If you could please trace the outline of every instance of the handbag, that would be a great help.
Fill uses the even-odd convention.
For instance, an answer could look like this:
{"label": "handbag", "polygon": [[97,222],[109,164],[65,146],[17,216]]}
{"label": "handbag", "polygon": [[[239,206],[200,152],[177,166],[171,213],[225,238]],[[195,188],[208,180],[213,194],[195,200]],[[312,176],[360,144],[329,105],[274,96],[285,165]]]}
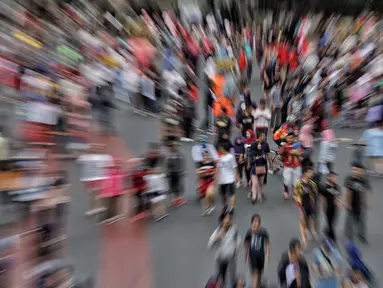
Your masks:
{"label": "handbag", "polygon": [[266,167],[264,166],[256,166],[255,169],[255,174],[258,175],[265,175],[266,173]]}

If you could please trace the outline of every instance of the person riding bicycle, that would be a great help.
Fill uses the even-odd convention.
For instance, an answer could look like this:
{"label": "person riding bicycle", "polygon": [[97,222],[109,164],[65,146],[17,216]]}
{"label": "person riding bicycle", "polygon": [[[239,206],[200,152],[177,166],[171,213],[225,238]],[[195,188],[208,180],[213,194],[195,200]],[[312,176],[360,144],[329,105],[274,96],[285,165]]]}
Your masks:
{"label": "person riding bicycle", "polygon": [[292,132],[297,135],[298,135],[299,131],[299,129],[295,122],[296,122],[296,117],[293,115],[289,115],[287,118],[287,119],[286,123],[282,124],[279,129],[275,132],[273,138],[274,142],[278,145],[278,147],[282,146],[284,142],[284,138],[291,132]]}

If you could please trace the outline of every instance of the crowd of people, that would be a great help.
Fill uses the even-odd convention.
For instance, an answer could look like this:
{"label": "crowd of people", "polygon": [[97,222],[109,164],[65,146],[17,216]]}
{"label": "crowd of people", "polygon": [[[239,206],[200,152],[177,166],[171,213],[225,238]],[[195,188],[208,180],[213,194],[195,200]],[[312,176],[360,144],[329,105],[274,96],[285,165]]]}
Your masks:
{"label": "crowd of people", "polygon": [[[311,19],[303,18],[292,37],[281,27],[273,26],[270,30],[254,32],[255,37],[247,38],[245,27],[237,59],[239,71],[247,71],[236,76],[238,90],[231,93],[223,92],[216,88],[218,80],[211,78],[213,101],[206,101],[216,114],[214,126],[209,126],[209,133],[217,136],[215,143],[218,160],[213,160],[215,154],[202,149],[203,160],[197,170],[203,185],[199,187],[208,199],[203,205],[203,216],[211,214],[216,190],[221,195],[223,208],[218,227],[211,236],[208,246],[217,250],[217,277],[213,277],[206,287],[218,287],[232,283],[237,287],[245,287],[242,277],[237,281],[235,262],[241,246],[240,234],[234,223],[236,189],[250,186],[249,195],[253,204],[261,203],[267,199],[267,174],[277,172],[279,160],[283,169],[283,196],[287,202],[292,194],[298,208],[301,241],[295,239],[291,241],[288,253],[282,257],[278,273],[281,287],[310,287],[310,271],[300,249],[307,250],[309,234],[320,243],[314,252],[315,263],[313,269],[316,287],[373,287],[373,276],[367,267],[361,268],[352,265],[352,260],[344,261],[340,255],[338,236],[334,229],[340,208],[344,208],[347,214],[345,228],[346,238],[353,244],[355,233],[363,244],[367,244],[365,218],[371,199],[371,188],[368,178],[368,174],[377,176],[380,159],[381,125],[383,118],[380,89],[376,86],[381,80],[382,73],[369,67],[371,59],[379,59],[381,51],[379,44],[381,33],[370,30],[360,33],[352,29],[338,48],[335,39],[340,36],[331,31],[331,23],[324,29],[315,32],[320,41],[308,40],[307,30]],[[335,164],[338,144],[333,128],[338,123],[337,118],[351,102],[355,113],[349,118],[342,117],[340,123],[355,127],[355,119],[370,126],[357,145],[366,145],[370,162],[368,170],[360,156],[360,148],[355,149],[349,173],[342,186],[335,171]],[[269,260],[270,242],[267,231],[261,227],[261,215],[254,215],[251,220],[252,226],[245,238],[245,258],[250,267],[252,278],[251,287],[260,287],[262,273]],[[258,103],[250,96],[248,84],[251,79],[252,68],[242,58],[247,48],[247,39],[252,39],[257,43],[255,56],[263,55],[259,59],[264,96]],[[326,220],[323,241],[320,236],[318,220],[322,210]],[[223,93],[238,110],[235,115],[223,100],[219,100]],[[269,131],[278,148],[274,151],[269,148],[268,137]],[[353,89],[366,88],[359,96],[353,96]],[[369,27],[371,19],[363,15],[364,27]],[[353,46],[345,48],[350,38],[358,40]],[[347,261],[350,265],[351,274],[345,274]],[[346,57],[352,63],[339,65]],[[318,155],[317,164],[313,161],[315,151]],[[206,147],[206,138],[201,138],[202,146]],[[234,124],[239,128],[238,135],[232,140],[236,133]],[[353,63],[355,57],[362,57],[358,63]],[[226,75],[226,86],[232,76]],[[374,103],[369,105],[366,100],[372,98]],[[220,105],[220,111],[215,110],[213,105]],[[211,170],[216,169],[215,182]],[[354,243],[350,251],[357,248]],[[320,145],[314,145],[319,139]],[[252,58],[245,59],[250,63]],[[204,166],[208,162],[208,169]]]}

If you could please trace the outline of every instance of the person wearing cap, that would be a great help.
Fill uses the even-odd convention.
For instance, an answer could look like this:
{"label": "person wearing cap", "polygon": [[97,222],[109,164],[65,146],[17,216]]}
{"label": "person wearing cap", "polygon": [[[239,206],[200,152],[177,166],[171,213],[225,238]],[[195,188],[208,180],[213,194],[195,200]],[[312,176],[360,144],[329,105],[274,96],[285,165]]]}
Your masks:
{"label": "person wearing cap", "polygon": [[354,234],[354,227],[357,226],[358,234],[359,238],[363,243],[367,243],[364,219],[366,213],[365,209],[369,207],[370,198],[371,192],[371,187],[370,183],[365,175],[365,168],[361,163],[355,162],[351,165],[352,167],[351,174],[346,177],[344,184],[344,206],[347,212],[346,224],[346,228],[345,230],[347,238],[352,241]]}
{"label": "person wearing cap", "polygon": [[[325,231],[325,235],[331,240],[335,243],[336,241],[336,237],[334,228],[336,220],[338,213],[338,207],[339,199],[341,195],[340,191],[340,187],[338,185],[338,179],[337,181],[338,176],[336,172],[330,171],[326,178],[325,183],[319,186],[320,202],[321,203],[325,204],[325,212],[327,224],[327,227]],[[319,211],[321,210],[319,207]]]}
{"label": "person wearing cap", "polygon": [[316,288],[334,288],[339,287],[338,282],[338,277],[342,276],[343,260],[338,250],[334,244],[328,239],[324,238],[321,243],[319,247],[314,250],[313,254],[314,264],[312,265],[313,271],[316,277]]}

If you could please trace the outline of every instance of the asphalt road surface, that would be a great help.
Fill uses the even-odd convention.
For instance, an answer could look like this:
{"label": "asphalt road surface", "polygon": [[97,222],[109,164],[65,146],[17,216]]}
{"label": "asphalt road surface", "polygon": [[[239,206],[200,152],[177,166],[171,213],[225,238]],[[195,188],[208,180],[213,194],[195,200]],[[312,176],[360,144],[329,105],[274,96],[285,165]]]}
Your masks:
{"label": "asphalt road surface", "polygon": [[[131,224],[127,221],[105,227],[95,225],[95,219],[85,217],[84,213],[88,206],[87,197],[79,180],[79,169],[75,163],[70,164],[69,172],[72,183],[72,200],[68,225],[69,241],[65,254],[75,263],[76,275],[80,278],[93,277],[97,282],[99,288],[191,288],[204,287],[207,280],[215,271],[214,251],[207,251],[207,241],[217,225],[218,212],[223,206],[218,200],[216,213],[208,217],[201,217],[201,209],[196,199],[196,176],[191,154],[192,144],[186,143],[181,148],[187,160],[187,175],[185,179],[185,192],[188,203],[182,207],[169,210],[170,216],[158,223],[150,221]],[[290,238],[299,236],[297,206],[291,201],[287,202],[282,199],[282,175],[269,175],[268,183],[264,190],[268,197],[267,201],[262,204],[252,205],[247,198],[247,190],[241,189],[237,190],[236,214],[234,220],[243,238],[250,225],[250,218],[255,213],[260,213],[262,217],[262,224],[269,232],[271,243],[271,257],[269,266],[264,271],[269,283],[277,283],[277,266],[282,252],[286,251]],[[154,142],[159,140],[157,119],[136,115],[127,110],[121,108],[113,114],[118,137],[106,140],[108,151],[115,156],[124,157],[141,156],[146,150],[149,142]],[[373,194],[372,206],[367,217],[367,235],[370,245],[361,247],[365,259],[382,282],[383,268],[380,264],[383,250],[380,246],[383,240],[383,210],[380,206],[383,201],[383,196],[381,192],[382,179],[370,178]],[[340,142],[335,169],[340,175],[340,184],[350,170],[350,155],[353,150],[349,148],[350,142]],[[335,128],[337,138],[359,139],[363,130],[341,129]],[[261,91],[258,71],[254,68],[254,78],[251,89],[252,100],[260,100]],[[344,217],[343,212],[338,222],[337,231],[340,241],[344,241]],[[238,271],[248,277],[248,268],[243,265],[243,249],[241,249],[238,262]],[[203,115],[202,104],[198,112]],[[306,256],[310,258],[310,251]]]}

